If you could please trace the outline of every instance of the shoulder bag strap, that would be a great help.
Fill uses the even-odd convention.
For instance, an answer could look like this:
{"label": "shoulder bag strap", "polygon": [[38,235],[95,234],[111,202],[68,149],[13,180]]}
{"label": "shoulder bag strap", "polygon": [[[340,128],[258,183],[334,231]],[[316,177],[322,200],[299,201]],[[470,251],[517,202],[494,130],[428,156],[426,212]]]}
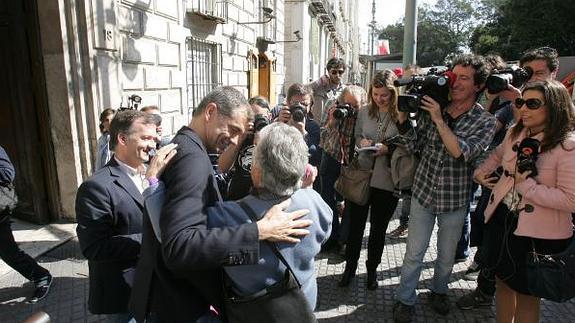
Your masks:
{"label": "shoulder bag strap", "polygon": [[[285,259],[277,247],[275,243],[269,241],[265,241],[274,253],[276,256],[284,265],[287,268],[294,278],[299,287],[301,288],[301,284],[300,283],[288,262]],[[250,206],[245,203],[244,201],[240,200],[241,201],[237,201],[237,202],[240,206],[246,213],[255,224],[257,221],[257,217],[256,213],[252,210]]]}

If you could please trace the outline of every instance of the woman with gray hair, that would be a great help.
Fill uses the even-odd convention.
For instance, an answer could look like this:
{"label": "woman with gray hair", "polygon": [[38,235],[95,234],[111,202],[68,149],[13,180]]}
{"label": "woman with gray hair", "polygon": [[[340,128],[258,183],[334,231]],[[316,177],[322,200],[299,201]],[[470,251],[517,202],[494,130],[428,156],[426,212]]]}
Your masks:
{"label": "woman with gray hair", "polygon": [[[314,263],[314,258],[319,252],[322,244],[329,235],[331,227],[332,211],[317,192],[310,188],[300,188],[305,174],[308,161],[308,148],[298,130],[283,123],[275,123],[264,128],[260,134],[260,140],[255,150],[251,173],[254,188],[251,194],[238,201],[221,202],[208,209],[208,227],[227,227],[251,222],[250,217],[240,205],[240,203],[252,210],[258,220],[274,205],[291,197],[290,207],[285,211],[304,209],[311,211],[305,216],[314,222],[309,228],[310,234],[301,239],[298,244],[276,243],[277,247],[292,269],[312,310],[316,307],[317,287]],[[241,296],[254,294],[284,279],[284,267],[267,243],[260,243],[260,259],[258,264],[241,266],[225,267],[226,274],[231,279],[233,292]]]}

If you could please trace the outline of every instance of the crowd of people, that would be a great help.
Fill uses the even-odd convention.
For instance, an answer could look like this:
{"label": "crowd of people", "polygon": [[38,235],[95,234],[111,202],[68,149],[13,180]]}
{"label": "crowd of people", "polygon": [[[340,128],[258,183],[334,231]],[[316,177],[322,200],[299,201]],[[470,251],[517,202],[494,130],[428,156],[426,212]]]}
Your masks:
{"label": "crowd of people", "polygon": [[[76,200],[77,232],[81,249],[89,264],[89,312],[106,315],[110,322],[243,322],[235,306],[257,302],[261,316],[273,305],[274,322],[312,322],[318,295],[314,259],[319,252],[344,254],[345,268],[337,286],[348,289],[356,274],[367,218],[370,222],[367,252],[367,291],[379,288],[377,268],[381,262],[389,223],[401,199],[403,204],[402,221],[390,236],[408,238],[399,285],[395,291],[394,322],[411,322],[414,318],[418,284],[434,226],[438,225],[437,244],[429,302],[435,312],[447,316],[453,306],[446,295],[454,263],[468,258],[470,245],[478,249],[465,277],[477,280],[477,289],[457,299],[456,306],[463,310],[495,304],[498,322],[538,322],[540,297],[530,287],[527,262],[530,252],[554,254],[565,250],[572,240],[575,208],[575,107],[564,85],[554,80],[558,67],[557,52],[547,46],[525,52],[518,64],[529,74],[524,85],[508,84],[499,91],[486,90],[485,83],[494,72],[507,68],[500,56],[464,54],[455,57],[449,67],[449,99],[445,103],[430,93],[420,93],[416,114],[405,110],[397,80],[421,73],[417,67],[375,72],[367,87],[343,84],[346,66],[342,59],[332,58],[326,65],[326,74],[313,83],[288,85],[286,101],[272,108],[263,96],[247,99],[234,87],[220,87],[207,94],[194,111],[191,122],[172,137],[162,135],[160,110],[155,106],[119,111],[105,109],[102,114],[94,174],[79,187]],[[8,220],[11,208],[0,212],[0,226],[8,239],[1,249],[0,257],[37,285],[32,303],[46,297],[52,280],[50,273],[16,248]],[[343,168],[353,166],[370,172],[367,202],[361,203],[334,188]],[[293,282],[307,306],[291,306],[269,300],[281,296]],[[12,185],[14,169],[4,150],[0,148],[0,186]],[[470,206],[479,185],[482,193],[474,211]],[[530,154],[526,158],[523,148],[529,143]],[[218,160],[211,160],[209,154],[218,154]]]}

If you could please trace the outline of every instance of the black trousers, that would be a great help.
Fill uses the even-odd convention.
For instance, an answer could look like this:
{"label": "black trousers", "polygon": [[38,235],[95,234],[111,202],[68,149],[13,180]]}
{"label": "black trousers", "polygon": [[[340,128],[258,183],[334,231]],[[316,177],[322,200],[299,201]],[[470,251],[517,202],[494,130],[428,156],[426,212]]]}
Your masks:
{"label": "black trousers", "polygon": [[15,241],[11,228],[11,222],[8,214],[3,211],[0,215],[0,257],[3,261],[30,281],[36,281],[48,275],[49,271],[42,267],[31,257],[20,249]]}
{"label": "black trousers", "polygon": [[352,266],[356,266],[360,256],[361,247],[368,214],[371,205],[370,228],[368,247],[368,255],[366,264],[368,270],[375,270],[380,263],[384,247],[387,227],[393,215],[398,203],[398,198],[391,192],[371,187],[370,190],[370,198],[368,203],[363,206],[350,202],[346,201],[346,207],[349,206],[350,228],[346,250],[346,267]]}

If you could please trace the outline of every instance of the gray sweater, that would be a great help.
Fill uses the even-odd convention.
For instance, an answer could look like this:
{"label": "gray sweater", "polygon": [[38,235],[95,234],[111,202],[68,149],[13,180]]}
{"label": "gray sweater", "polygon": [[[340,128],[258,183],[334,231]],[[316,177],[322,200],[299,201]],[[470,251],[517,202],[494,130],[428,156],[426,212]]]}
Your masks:
{"label": "gray sweater", "polygon": [[[387,112],[379,112],[379,118],[374,119],[369,116],[368,110],[368,106],[364,106],[359,112],[355,128],[355,143],[358,147],[362,138],[372,140],[376,143],[380,143],[387,139],[399,134],[397,127],[395,123]],[[393,192],[394,186],[391,175],[389,155],[386,154],[376,157],[374,162],[373,151],[363,151],[359,153],[359,163],[362,168],[370,168],[373,164],[373,173],[371,179],[370,186],[376,188]],[[385,130],[383,135],[380,133]]]}

